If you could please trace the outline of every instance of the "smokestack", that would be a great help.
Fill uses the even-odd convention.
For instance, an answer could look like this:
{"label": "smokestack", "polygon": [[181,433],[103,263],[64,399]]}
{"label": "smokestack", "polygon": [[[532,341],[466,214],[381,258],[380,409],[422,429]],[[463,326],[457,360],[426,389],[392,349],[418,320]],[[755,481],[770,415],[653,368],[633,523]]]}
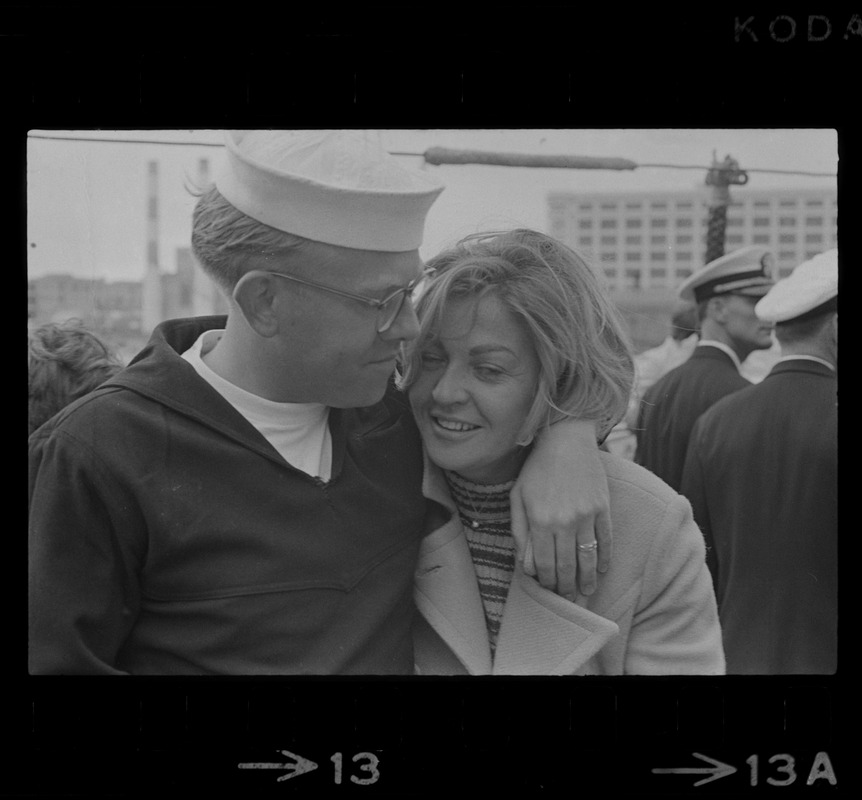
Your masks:
{"label": "smokestack", "polygon": [[148,199],[147,222],[147,269],[159,269],[158,249],[158,162],[150,161],[148,165],[147,195]]}
{"label": "smokestack", "polygon": [[202,188],[206,187],[210,182],[209,175],[209,161],[205,158],[201,158],[198,163],[198,185]]}
{"label": "smokestack", "polygon": [[158,188],[158,161],[150,161],[148,165],[147,182],[147,226],[146,265],[143,288],[142,325],[144,332],[149,333],[162,319],[162,298],[158,248],[159,239]]}

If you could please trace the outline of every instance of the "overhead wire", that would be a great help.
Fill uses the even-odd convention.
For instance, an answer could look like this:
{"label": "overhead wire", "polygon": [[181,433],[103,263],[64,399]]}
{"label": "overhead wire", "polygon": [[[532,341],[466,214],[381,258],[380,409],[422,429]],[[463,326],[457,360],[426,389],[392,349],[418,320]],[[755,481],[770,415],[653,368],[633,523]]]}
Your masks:
{"label": "overhead wire", "polygon": [[[160,139],[156,140],[102,137],[69,136],[61,135],[50,135],[31,133],[27,138],[45,140],[88,142],[98,142],[129,144],[166,145],[202,147],[223,147],[222,142],[198,142]],[[698,170],[718,170],[716,171],[739,169],[720,165],[710,166],[681,164],[651,163],[639,164],[632,162],[636,168],[679,169]],[[753,167],[742,169],[748,173],[766,173],[813,177],[837,177],[835,173],[761,168]],[[391,155],[397,156],[420,157],[424,158],[426,154],[422,152],[404,151],[390,151]]]}
{"label": "overhead wire", "polygon": [[[82,142],[182,146],[205,147],[223,147],[223,142],[194,141],[161,139],[141,139],[131,138],[54,135],[47,135],[43,133],[30,133],[27,138],[45,140]],[[630,162],[634,168],[677,169],[707,171],[719,171],[728,170],[739,171],[739,167],[727,166],[716,164],[707,166],[686,164],[650,163],[639,164],[635,162]],[[837,177],[835,173],[761,168],[753,167],[742,169],[747,173],[765,173],[812,177]],[[650,314],[633,309],[628,309],[627,313],[632,316],[659,323],[658,318]],[[426,152],[404,151],[388,151],[394,156],[425,158]]]}

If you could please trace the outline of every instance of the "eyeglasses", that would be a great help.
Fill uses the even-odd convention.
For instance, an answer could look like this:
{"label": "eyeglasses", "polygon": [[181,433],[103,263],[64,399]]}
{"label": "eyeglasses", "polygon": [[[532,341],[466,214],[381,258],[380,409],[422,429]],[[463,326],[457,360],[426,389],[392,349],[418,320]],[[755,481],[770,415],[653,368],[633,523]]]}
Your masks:
{"label": "eyeglasses", "polygon": [[279,272],[267,271],[267,273],[293,282],[323,290],[344,297],[362,302],[376,309],[378,313],[377,328],[377,333],[384,333],[390,328],[402,310],[405,301],[410,295],[421,280],[431,273],[431,270],[426,270],[422,276],[411,281],[408,285],[393,292],[382,300],[376,299],[327,286],[310,280]]}

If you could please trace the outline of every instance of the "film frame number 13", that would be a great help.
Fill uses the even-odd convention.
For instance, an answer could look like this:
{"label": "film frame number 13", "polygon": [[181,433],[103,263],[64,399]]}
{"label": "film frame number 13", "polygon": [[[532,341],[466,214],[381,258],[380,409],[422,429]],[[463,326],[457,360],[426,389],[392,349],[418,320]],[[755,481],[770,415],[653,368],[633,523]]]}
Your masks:
{"label": "film frame number 13", "polygon": [[[367,752],[356,753],[352,758],[352,761],[357,764],[359,771],[368,773],[368,777],[358,777],[352,774],[350,776],[350,781],[359,785],[370,785],[376,783],[380,776],[380,773],[378,768],[379,760],[375,754]],[[337,751],[330,759],[334,765],[334,784],[342,784],[343,768],[343,754]]]}

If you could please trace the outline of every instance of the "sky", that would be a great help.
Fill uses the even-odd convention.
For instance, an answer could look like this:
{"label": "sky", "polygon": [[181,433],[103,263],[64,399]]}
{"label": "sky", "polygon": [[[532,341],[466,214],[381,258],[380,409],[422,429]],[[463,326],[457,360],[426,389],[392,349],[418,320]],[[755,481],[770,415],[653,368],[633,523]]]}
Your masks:
{"label": "sky", "polygon": [[[480,230],[519,226],[548,230],[546,199],[548,191],[594,192],[667,191],[702,188],[712,158],[735,157],[741,168],[750,170],[748,188],[777,188],[835,186],[836,178],[759,173],[753,170],[784,170],[836,174],[838,163],[838,136],[832,129],[696,129],[632,130],[521,129],[513,130],[382,130],[383,143],[391,152],[420,154],[397,156],[403,163],[435,172],[447,186],[429,212],[421,254],[426,259],[461,236]],[[159,162],[159,256],[163,271],[175,270],[175,248],[188,246],[194,200],[185,187],[197,177],[199,159],[209,159],[211,175],[223,151],[221,131],[150,130],[146,131],[51,131],[31,131],[27,150],[28,278],[60,273],[110,280],[141,280],[146,258],[147,165],[152,159]],[[433,146],[552,155],[609,156],[629,159],[639,165],[654,164],[693,165],[703,169],[662,169],[643,166],[626,171],[456,165],[426,165],[420,153]],[[67,141],[56,137],[146,139],[146,143]],[[189,145],[160,144],[156,141],[183,141]]]}

